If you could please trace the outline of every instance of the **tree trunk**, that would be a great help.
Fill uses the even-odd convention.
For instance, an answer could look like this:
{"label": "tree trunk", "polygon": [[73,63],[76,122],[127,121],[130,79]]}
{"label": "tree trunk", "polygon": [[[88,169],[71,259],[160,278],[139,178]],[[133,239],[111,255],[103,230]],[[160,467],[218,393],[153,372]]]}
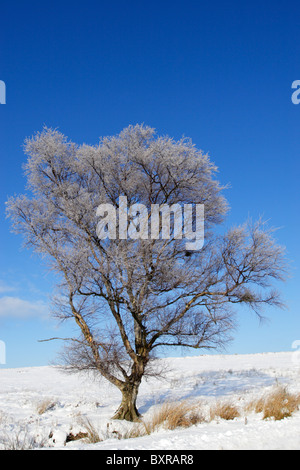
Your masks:
{"label": "tree trunk", "polygon": [[113,417],[113,419],[117,419],[131,421],[138,421],[140,416],[140,415],[136,407],[136,403],[139,385],[139,382],[134,384],[127,384],[122,391],[122,401],[120,406]]}

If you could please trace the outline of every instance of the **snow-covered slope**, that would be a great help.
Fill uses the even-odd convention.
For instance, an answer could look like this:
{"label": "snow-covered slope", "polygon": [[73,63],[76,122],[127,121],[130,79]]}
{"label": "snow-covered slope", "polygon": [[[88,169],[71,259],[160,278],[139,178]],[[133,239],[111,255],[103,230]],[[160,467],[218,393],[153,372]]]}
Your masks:
{"label": "snow-covered slope", "polygon": [[[146,421],[162,402],[187,400],[200,406],[205,414],[214,403],[221,401],[229,401],[237,406],[241,412],[239,417],[229,421],[218,418],[202,422],[186,429],[178,428],[172,431],[161,429],[149,435],[137,438],[121,439],[133,425],[131,423],[115,421],[110,419],[120,402],[120,392],[103,380],[96,380],[91,377],[80,375],[67,375],[58,368],[49,366],[45,367],[0,370],[0,448],[31,447],[41,444],[46,448],[59,449],[104,449],[108,450],[127,449],[173,450],[210,449],[300,449],[300,411],[295,412],[292,416],[279,421],[263,420],[261,415],[250,411],[245,412],[245,405],[258,398],[278,384],[284,384],[290,392],[300,393],[300,365],[295,359],[295,353],[289,352],[246,355],[205,355],[197,357],[173,358],[162,360],[168,367],[165,380],[150,379],[142,383],[138,400],[138,408]],[[98,443],[88,444],[82,439],[66,443],[66,437],[71,433],[75,435],[86,430],[86,424],[90,424],[102,440]]]}

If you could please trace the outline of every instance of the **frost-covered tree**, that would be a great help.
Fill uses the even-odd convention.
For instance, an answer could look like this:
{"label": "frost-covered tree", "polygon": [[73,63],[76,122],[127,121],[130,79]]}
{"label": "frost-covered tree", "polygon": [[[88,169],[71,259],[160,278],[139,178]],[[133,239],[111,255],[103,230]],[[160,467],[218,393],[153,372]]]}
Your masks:
{"label": "frost-covered tree", "polygon": [[[222,194],[223,189],[215,178],[216,166],[187,139],[176,141],[168,137],[159,137],[152,128],[137,125],[126,128],[117,136],[104,138],[95,146],[74,144],[58,131],[47,128],[24,142],[28,159],[25,169],[28,180],[28,195],[10,198],[7,203],[7,210],[16,231],[25,237],[25,244],[43,257],[61,278],[58,293],[54,299],[54,314],[63,319],[73,319],[79,327],[79,337],[68,339],[65,357],[69,370],[94,370],[117,387],[122,392],[122,402],[114,417],[119,419],[136,420],[139,415],[136,405],[138,390],[143,376],[148,373],[156,374],[154,355],[162,347],[214,348],[226,343],[235,324],[234,304],[246,304],[258,313],[264,305],[280,305],[279,294],[272,289],[273,281],[284,278],[284,250],[275,243],[273,236],[263,222],[249,223],[231,229],[224,236],[216,233],[227,212],[227,203]],[[171,228],[169,239],[155,238],[99,238],[97,208],[103,204],[111,204],[117,211],[120,196],[127,197],[128,206],[142,203],[149,211],[149,227],[151,223],[151,205],[203,204],[205,211],[205,243],[201,250],[187,250],[185,238],[176,238]],[[121,229],[117,220],[116,233]]]}

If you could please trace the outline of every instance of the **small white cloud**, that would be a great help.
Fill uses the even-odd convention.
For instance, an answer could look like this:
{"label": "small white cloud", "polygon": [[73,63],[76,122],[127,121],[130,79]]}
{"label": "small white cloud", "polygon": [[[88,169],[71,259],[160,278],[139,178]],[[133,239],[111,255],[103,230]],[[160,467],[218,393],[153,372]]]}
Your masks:
{"label": "small white cloud", "polygon": [[18,318],[22,319],[33,317],[43,317],[47,316],[49,312],[48,307],[46,303],[42,301],[30,301],[21,299],[17,297],[3,296],[5,297],[0,298],[0,318]]}
{"label": "small white cloud", "polygon": [[5,283],[7,282],[0,280],[0,294],[15,291],[15,288]]}

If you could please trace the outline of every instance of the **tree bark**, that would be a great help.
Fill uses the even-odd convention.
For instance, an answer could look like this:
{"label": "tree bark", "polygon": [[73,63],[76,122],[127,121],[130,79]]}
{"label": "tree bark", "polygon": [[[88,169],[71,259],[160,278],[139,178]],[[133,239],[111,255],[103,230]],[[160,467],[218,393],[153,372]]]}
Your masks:
{"label": "tree bark", "polygon": [[131,421],[137,421],[140,419],[140,415],[137,409],[136,404],[137,397],[138,393],[138,390],[140,383],[136,383],[132,384],[128,384],[121,390],[122,394],[122,401],[118,409],[112,419],[117,419]]}

